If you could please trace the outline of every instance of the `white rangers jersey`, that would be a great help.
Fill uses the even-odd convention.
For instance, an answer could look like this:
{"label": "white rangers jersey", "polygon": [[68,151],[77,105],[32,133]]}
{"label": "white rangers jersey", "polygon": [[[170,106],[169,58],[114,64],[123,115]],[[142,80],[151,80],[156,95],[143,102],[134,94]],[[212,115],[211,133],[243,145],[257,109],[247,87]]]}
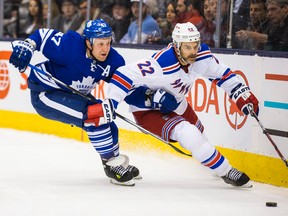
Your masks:
{"label": "white rangers jersey", "polygon": [[[234,73],[227,66],[220,62],[215,58],[206,44],[202,44],[197,54],[196,62],[185,67],[181,66],[178,60],[172,44],[170,44],[164,49],[155,53],[150,57],[143,59],[122,67],[118,68],[113,76],[107,93],[107,97],[119,103],[123,100],[130,90],[141,86],[145,86],[155,91],[159,89],[165,90],[174,96],[179,104],[178,108],[174,112],[180,115],[184,113],[188,104],[185,95],[190,91],[193,84],[199,76],[206,78],[213,82],[218,86],[223,88],[229,95],[232,89],[240,82]],[[140,108],[135,106],[131,106],[131,111],[143,110],[147,110],[147,108]]]}

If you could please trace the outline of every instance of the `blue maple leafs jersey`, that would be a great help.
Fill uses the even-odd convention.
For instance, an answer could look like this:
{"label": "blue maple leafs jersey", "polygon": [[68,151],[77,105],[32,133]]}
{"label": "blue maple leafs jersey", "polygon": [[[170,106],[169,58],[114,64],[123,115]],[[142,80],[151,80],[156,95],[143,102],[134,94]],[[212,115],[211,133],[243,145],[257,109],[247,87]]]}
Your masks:
{"label": "blue maple leafs jersey", "polygon": [[[125,64],[124,59],[112,46],[106,60],[102,62],[89,58],[86,53],[85,38],[73,31],[69,31],[64,34],[56,30],[43,28],[34,32],[29,38],[36,42],[36,50],[40,51],[49,60],[36,65],[42,70],[50,74],[57,79],[77,90],[84,94],[89,94],[91,91],[97,84],[100,80],[104,80],[105,82],[109,82],[115,71],[119,67]],[[63,87],[57,85],[55,82],[44,75],[32,70],[29,76],[29,80],[41,86],[42,89],[46,90],[50,90],[62,88]]]}

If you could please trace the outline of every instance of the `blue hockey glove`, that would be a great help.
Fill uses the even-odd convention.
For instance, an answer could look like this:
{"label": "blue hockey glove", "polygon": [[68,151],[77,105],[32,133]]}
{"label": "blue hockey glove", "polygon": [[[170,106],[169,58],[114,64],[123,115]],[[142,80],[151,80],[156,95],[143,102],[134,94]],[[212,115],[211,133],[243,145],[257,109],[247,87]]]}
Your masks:
{"label": "blue hockey glove", "polygon": [[253,107],[253,109],[256,115],[258,116],[259,110],[259,102],[258,100],[252,92],[251,92],[249,87],[245,85],[240,83],[231,91],[230,97],[236,104],[239,109],[240,110],[246,115],[250,115],[249,106]]}
{"label": "blue hockey glove", "polygon": [[[19,72],[23,73],[26,69],[33,55],[35,49],[32,44],[27,41],[23,41],[17,40],[12,42],[12,46],[13,50],[12,54],[11,54],[9,62],[17,68],[19,69]],[[34,40],[33,42],[35,43]]]}
{"label": "blue hockey glove", "polygon": [[92,104],[94,105],[89,105],[87,111],[87,118],[84,122],[84,125],[87,126],[92,126],[90,125],[99,126],[105,124],[110,123],[114,120],[116,115],[113,103],[110,99],[105,99],[102,103]]}
{"label": "blue hockey glove", "polygon": [[167,114],[174,111],[177,108],[179,104],[177,102],[176,98],[171,94],[163,90],[159,89],[153,94],[152,101],[152,108],[160,108],[161,113],[166,114]]}

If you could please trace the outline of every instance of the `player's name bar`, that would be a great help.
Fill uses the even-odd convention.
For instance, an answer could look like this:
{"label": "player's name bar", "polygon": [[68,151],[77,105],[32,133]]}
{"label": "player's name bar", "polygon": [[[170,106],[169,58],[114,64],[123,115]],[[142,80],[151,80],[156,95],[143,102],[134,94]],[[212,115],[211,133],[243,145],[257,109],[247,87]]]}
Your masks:
{"label": "player's name bar", "polygon": [[271,129],[266,128],[267,132],[271,135],[277,136],[284,137],[288,138],[288,131],[283,131],[279,130]]}

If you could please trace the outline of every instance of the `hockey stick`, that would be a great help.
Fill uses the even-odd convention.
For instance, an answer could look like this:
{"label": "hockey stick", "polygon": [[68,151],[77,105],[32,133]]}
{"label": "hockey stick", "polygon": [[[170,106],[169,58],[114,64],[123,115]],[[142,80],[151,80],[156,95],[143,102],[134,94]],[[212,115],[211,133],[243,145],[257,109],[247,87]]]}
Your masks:
{"label": "hockey stick", "polygon": [[249,106],[248,106],[251,116],[255,118],[259,125],[262,129],[263,132],[266,136],[270,142],[271,143],[278,154],[279,156],[288,168],[288,163],[287,161],[282,154],[278,148],[275,142],[274,142],[264,126],[255,113],[253,109],[253,107]]}
{"label": "hockey stick", "polygon": [[[184,155],[192,157],[192,155],[190,154],[188,154],[179,149],[178,148],[167,141],[163,139],[157,135],[136,124],[136,123],[125,117],[117,113],[116,112],[116,116],[126,122],[134,126],[140,130],[142,132],[146,134],[148,134],[159,140],[173,148],[176,151]],[[77,94],[82,97],[93,102],[97,102],[95,98],[90,96],[91,95],[85,95],[75,89],[71,87],[59,80],[54,77],[50,74],[49,74],[33,65],[29,64],[28,65],[29,67],[37,72],[41,73],[41,74],[46,76],[50,79],[54,81],[56,83],[60,84],[61,86],[70,90],[74,93]]]}

